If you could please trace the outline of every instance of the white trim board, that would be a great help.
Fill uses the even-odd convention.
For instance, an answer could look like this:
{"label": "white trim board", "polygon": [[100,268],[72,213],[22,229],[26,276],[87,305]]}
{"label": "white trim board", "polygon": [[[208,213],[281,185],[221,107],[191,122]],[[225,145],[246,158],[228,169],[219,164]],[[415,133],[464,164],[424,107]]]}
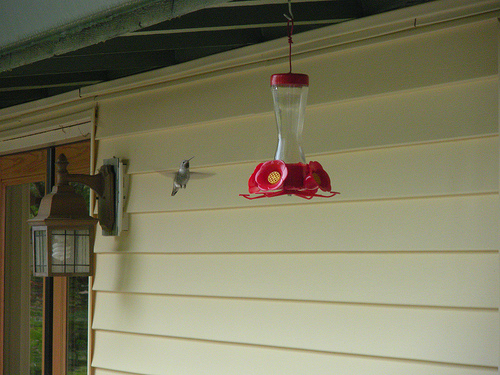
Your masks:
{"label": "white trim board", "polygon": [[62,144],[82,140],[91,139],[94,132],[94,111],[90,110],[46,121],[43,121],[28,125],[24,127],[11,129],[0,133],[0,155],[30,150],[49,145]]}

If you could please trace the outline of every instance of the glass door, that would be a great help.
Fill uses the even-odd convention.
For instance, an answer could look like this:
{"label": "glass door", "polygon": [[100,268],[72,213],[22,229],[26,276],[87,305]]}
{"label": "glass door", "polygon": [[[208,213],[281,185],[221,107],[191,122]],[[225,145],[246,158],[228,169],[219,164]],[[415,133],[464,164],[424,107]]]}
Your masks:
{"label": "glass door", "polygon": [[[47,149],[0,157],[0,222],[2,226],[0,248],[0,278],[5,281],[0,287],[0,374],[61,375],[81,375],[87,373],[88,331],[88,312],[89,278],[66,278],[62,277],[46,278],[32,276],[32,257],[30,248],[30,232],[27,220],[37,214],[39,203],[45,192],[45,185],[47,166]],[[72,169],[69,173],[88,173],[90,161],[89,141],[77,144],[56,147],[55,154],[65,153],[71,161]]]}

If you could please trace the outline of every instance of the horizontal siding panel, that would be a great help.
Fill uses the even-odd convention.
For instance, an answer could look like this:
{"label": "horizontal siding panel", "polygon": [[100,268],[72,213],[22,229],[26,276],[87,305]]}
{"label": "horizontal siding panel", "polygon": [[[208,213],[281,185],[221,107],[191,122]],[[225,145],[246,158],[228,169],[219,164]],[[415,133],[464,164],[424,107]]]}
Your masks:
{"label": "horizontal siding panel", "polygon": [[[331,176],[333,189],[342,193],[330,201],[343,201],[434,196],[464,194],[474,194],[498,192],[498,136],[484,138],[379,149],[320,156],[309,159],[319,161]],[[126,209],[130,213],[222,208],[276,204],[310,203],[309,201],[296,197],[285,196],[272,199],[262,199],[255,201],[248,201],[238,195],[242,193],[248,193],[248,180],[257,163],[232,165],[207,168],[195,168],[197,163],[193,160],[192,165],[193,171],[205,173],[207,178],[190,180],[187,189],[180,191],[175,197],[171,197],[172,185],[172,177],[159,173],[135,174],[131,176],[131,190]]]}
{"label": "horizontal siding panel", "polygon": [[[494,76],[498,73],[497,42],[497,25],[495,20],[484,21],[428,33],[415,30],[415,35],[363,45],[326,49],[326,45],[315,46],[313,51],[301,51],[302,38],[298,36],[294,57],[294,70],[309,74],[311,81],[310,106],[393,92]],[[285,59],[273,59],[246,66],[244,70],[238,67],[193,78],[187,78],[158,85],[148,90],[110,100],[101,100],[99,113],[100,120],[96,137],[101,138],[169,127],[246,116],[270,111],[269,76],[289,68]]]}
{"label": "horizontal siding panel", "polygon": [[113,371],[97,368],[95,369],[93,369],[92,375],[129,375],[134,373],[128,372]]}
{"label": "horizontal siding panel", "polygon": [[374,375],[399,375],[403,374],[422,375],[492,375],[497,373],[497,369],[407,361],[403,361],[357,356],[340,355],[325,353],[271,348],[245,345],[235,345],[194,340],[188,340],[97,331],[93,366],[98,367],[132,372],[136,374],[146,374],[223,375],[246,374],[273,375],[302,375],[306,374],[329,375],[336,373],[347,375],[356,375],[367,373]]}
{"label": "horizontal siding panel", "polygon": [[[260,252],[265,251],[282,252],[333,251],[397,251],[498,250],[500,245],[498,235],[498,194],[493,195],[361,202],[327,203],[293,206],[243,208],[239,209],[179,212],[130,215],[130,230],[119,237],[96,237],[95,252],[146,252],[150,253],[195,252]],[[175,198],[164,196],[164,200],[173,202],[187,191],[180,191]]]}
{"label": "horizontal siding panel", "polygon": [[498,308],[499,253],[417,253],[390,254],[386,253],[326,254],[306,254],[246,254],[136,255],[102,254],[97,257],[97,274],[93,288],[99,291],[128,292],[161,294],[217,296],[343,302],[423,305]]}
{"label": "horizontal siding panel", "polygon": [[[498,133],[498,79],[494,77],[490,79],[463,82],[447,86],[334,103],[327,105],[307,106],[304,134],[304,149],[307,154],[329,153],[338,151],[433,141],[437,140],[479,136]],[[129,173],[139,173],[163,170],[177,167],[181,160],[194,155],[193,166],[202,166],[243,162],[251,160],[266,160],[274,155],[277,136],[271,96],[267,88],[263,94],[268,100],[265,114],[219,120],[202,124],[138,134],[100,140],[99,151],[101,159],[115,156],[129,159]],[[171,114],[160,115],[155,111],[143,110],[143,102],[139,101],[133,113],[126,118],[129,123],[141,123],[141,129],[149,123],[160,120],[164,127]],[[99,117],[99,127],[107,126],[104,120]],[[153,116],[147,119],[137,119],[138,115]],[[104,102],[100,108],[107,106]]]}
{"label": "horizontal siding panel", "polygon": [[317,87],[317,91],[311,90],[310,103],[328,102],[430,86],[494,75],[498,74],[498,49],[497,40],[498,26],[493,19],[485,21],[437,31],[412,35],[402,38],[388,38],[383,42],[358,47],[350,45],[343,48],[332,48],[331,53],[321,52],[313,56],[305,56],[301,59],[294,56],[294,71],[307,73],[311,78],[311,88]]}
{"label": "horizontal siding panel", "polygon": [[274,301],[239,300],[204,298],[171,297],[98,293],[95,317],[93,328],[99,330],[108,330],[214,341],[229,342],[340,353],[344,353],[485,366],[498,366],[498,334],[499,316],[497,311],[482,311],[411,308]]}
{"label": "horizontal siding panel", "polygon": [[488,79],[462,82],[451,85],[402,92],[389,95],[371,97],[349,101],[338,102],[318,107],[307,107],[304,134],[304,148],[306,152],[320,153],[345,150],[432,141],[436,140],[478,136],[497,133],[498,113],[497,109],[498,99],[498,77]]}

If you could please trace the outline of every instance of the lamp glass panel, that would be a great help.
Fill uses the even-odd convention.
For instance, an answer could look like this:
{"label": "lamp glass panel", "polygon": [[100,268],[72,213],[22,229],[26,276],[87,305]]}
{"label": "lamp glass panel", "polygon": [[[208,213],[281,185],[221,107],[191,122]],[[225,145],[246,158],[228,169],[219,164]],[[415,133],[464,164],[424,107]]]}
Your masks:
{"label": "lamp glass panel", "polygon": [[57,274],[64,273],[88,273],[90,270],[90,254],[89,250],[90,246],[90,231],[86,229],[70,230],[58,229],[52,230],[52,246],[51,250],[52,262],[52,272]]}
{"label": "lamp glass panel", "polygon": [[34,259],[34,269],[36,274],[41,274],[47,272],[47,227],[34,227],[33,230]]}

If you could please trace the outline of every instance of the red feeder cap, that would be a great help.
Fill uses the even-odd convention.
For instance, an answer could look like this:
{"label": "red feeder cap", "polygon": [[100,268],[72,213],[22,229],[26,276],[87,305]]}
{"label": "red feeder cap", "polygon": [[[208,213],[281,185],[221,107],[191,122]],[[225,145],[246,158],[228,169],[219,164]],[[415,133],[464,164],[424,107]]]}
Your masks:
{"label": "red feeder cap", "polygon": [[271,86],[309,86],[309,79],[308,75],[304,74],[290,73],[285,73],[281,74],[275,74],[271,76]]}

